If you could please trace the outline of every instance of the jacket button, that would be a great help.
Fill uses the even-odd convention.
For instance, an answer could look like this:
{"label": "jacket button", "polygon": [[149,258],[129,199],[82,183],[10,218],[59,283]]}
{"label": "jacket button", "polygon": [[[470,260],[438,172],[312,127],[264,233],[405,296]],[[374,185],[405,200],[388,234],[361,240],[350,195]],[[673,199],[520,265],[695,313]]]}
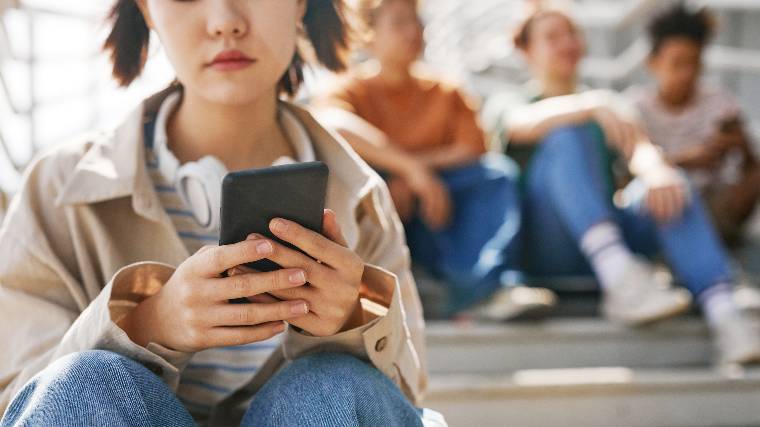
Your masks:
{"label": "jacket button", "polygon": [[383,337],[376,342],[375,349],[378,352],[382,352],[385,348],[387,345],[387,341],[388,341],[387,337]]}
{"label": "jacket button", "polygon": [[144,366],[150,371],[154,374],[160,377],[161,376],[163,375],[163,368],[156,364],[152,363],[145,363]]}

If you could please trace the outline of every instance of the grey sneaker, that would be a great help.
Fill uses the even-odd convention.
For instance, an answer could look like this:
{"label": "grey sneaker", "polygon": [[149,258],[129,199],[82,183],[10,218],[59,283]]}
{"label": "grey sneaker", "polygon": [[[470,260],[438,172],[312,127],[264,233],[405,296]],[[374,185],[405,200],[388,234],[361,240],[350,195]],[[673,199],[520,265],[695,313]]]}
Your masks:
{"label": "grey sneaker", "polygon": [[630,326],[639,326],[679,315],[689,309],[692,301],[691,294],[684,289],[673,288],[667,275],[658,274],[653,266],[643,260],[636,260],[628,270],[620,284],[611,289],[604,289],[601,312],[612,321]]}
{"label": "grey sneaker", "polygon": [[477,319],[494,322],[541,317],[548,315],[557,304],[557,296],[553,291],[543,288],[535,288],[523,286],[501,288],[486,301],[470,309],[467,313]]}
{"label": "grey sneaker", "polygon": [[760,332],[745,315],[740,314],[729,318],[714,327],[713,332],[717,349],[719,356],[719,362],[725,364],[747,364],[760,362]]}

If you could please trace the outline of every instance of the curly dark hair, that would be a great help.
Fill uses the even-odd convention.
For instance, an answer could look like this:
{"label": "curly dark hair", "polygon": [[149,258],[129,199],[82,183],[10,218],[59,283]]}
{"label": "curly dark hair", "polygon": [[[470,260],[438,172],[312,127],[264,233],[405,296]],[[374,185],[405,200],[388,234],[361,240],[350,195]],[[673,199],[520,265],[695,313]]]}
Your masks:
{"label": "curly dark hair", "polygon": [[664,43],[668,40],[674,38],[686,38],[695,42],[701,46],[705,46],[709,42],[713,35],[714,28],[712,14],[705,8],[692,12],[682,3],[680,3],[669,9],[654,18],[647,27],[652,46],[651,52],[653,55],[658,53]]}

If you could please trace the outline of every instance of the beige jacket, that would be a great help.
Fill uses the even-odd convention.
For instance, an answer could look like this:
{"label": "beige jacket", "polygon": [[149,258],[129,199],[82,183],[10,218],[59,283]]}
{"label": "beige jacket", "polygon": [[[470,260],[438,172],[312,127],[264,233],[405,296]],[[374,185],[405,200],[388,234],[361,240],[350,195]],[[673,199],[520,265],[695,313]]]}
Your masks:
{"label": "beige jacket", "polygon": [[[145,348],[134,344],[115,323],[138,303],[158,291],[179,264],[189,256],[156,195],[144,163],[143,118],[157,110],[167,91],[149,99],[114,132],[95,134],[77,142],[60,146],[38,159],[26,172],[23,188],[12,203],[0,233],[0,414],[28,380],[62,355],[94,349],[110,350],[137,360],[159,375],[171,387],[176,389],[183,366],[192,355],[171,350],[152,343]],[[335,211],[349,244],[367,263],[363,280],[362,293],[367,323],[362,327],[327,338],[309,337],[289,328],[283,342],[254,382],[263,383],[283,362],[317,350],[344,351],[369,361],[396,383],[414,403],[419,404],[426,385],[424,358],[424,325],[416,287],[409,269],[409,258],[402,227],[383,181],[338,137],[322,128],[308,112],[292,104],[285,104],[300,119],[311,136],[318,159],[324,161],[331,169],[326,206]]]}

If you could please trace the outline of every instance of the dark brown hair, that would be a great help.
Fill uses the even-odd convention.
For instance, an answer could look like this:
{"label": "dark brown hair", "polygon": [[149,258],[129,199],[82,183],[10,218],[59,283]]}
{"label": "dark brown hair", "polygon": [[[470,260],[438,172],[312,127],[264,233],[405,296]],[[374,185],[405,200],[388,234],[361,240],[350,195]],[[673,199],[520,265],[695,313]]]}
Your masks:
{"label": "dark brown hair", "polygon": [[[140,76],[146,62],[150,38],[150,31],[143,15],[137,4],[137,0],[117,0],[110,12],[108,18],[112,23],[112,29],[105,41],[103,48],[110,55],[113,66],[112,74],[119,84],[124,87],[128,86]],[[315,59],[331,71],[343,71],[346,66],[345,57],[348,50],[351,32],[346,17],[346,7],[343,0],[308,0],[307,9],[303,20],[305,35],[311,45]],[[282,78],[279,84],[280,92],[291,96],[295,94],[303,81],[304,53],[298,48],[289,69]]]}
{"label": "dark brown hair", "polygon": [[514,46],[521,50],[527,50],[531,40],[532,30],[537,22],[545,18],[552,16],[558,16],[564,18],[575,27],[574,20],[566,13],[559,8],[551,7],[539,7],[534,10],[517,26],[517,30],[513,37]]}
{"label": "dark brown hair", "polygon": [[702,47],[706,45],[710,40],[712,36],[716,25],[713,17],[709,10],[703,9],[691,12],[683,3],[676,4],[676,6],[665,11],[660,15],[656,16],[648,25],[647,29],[651,40],[651,54],[656,55],[665,42],[673,38],[686,38],[693,41]]}

